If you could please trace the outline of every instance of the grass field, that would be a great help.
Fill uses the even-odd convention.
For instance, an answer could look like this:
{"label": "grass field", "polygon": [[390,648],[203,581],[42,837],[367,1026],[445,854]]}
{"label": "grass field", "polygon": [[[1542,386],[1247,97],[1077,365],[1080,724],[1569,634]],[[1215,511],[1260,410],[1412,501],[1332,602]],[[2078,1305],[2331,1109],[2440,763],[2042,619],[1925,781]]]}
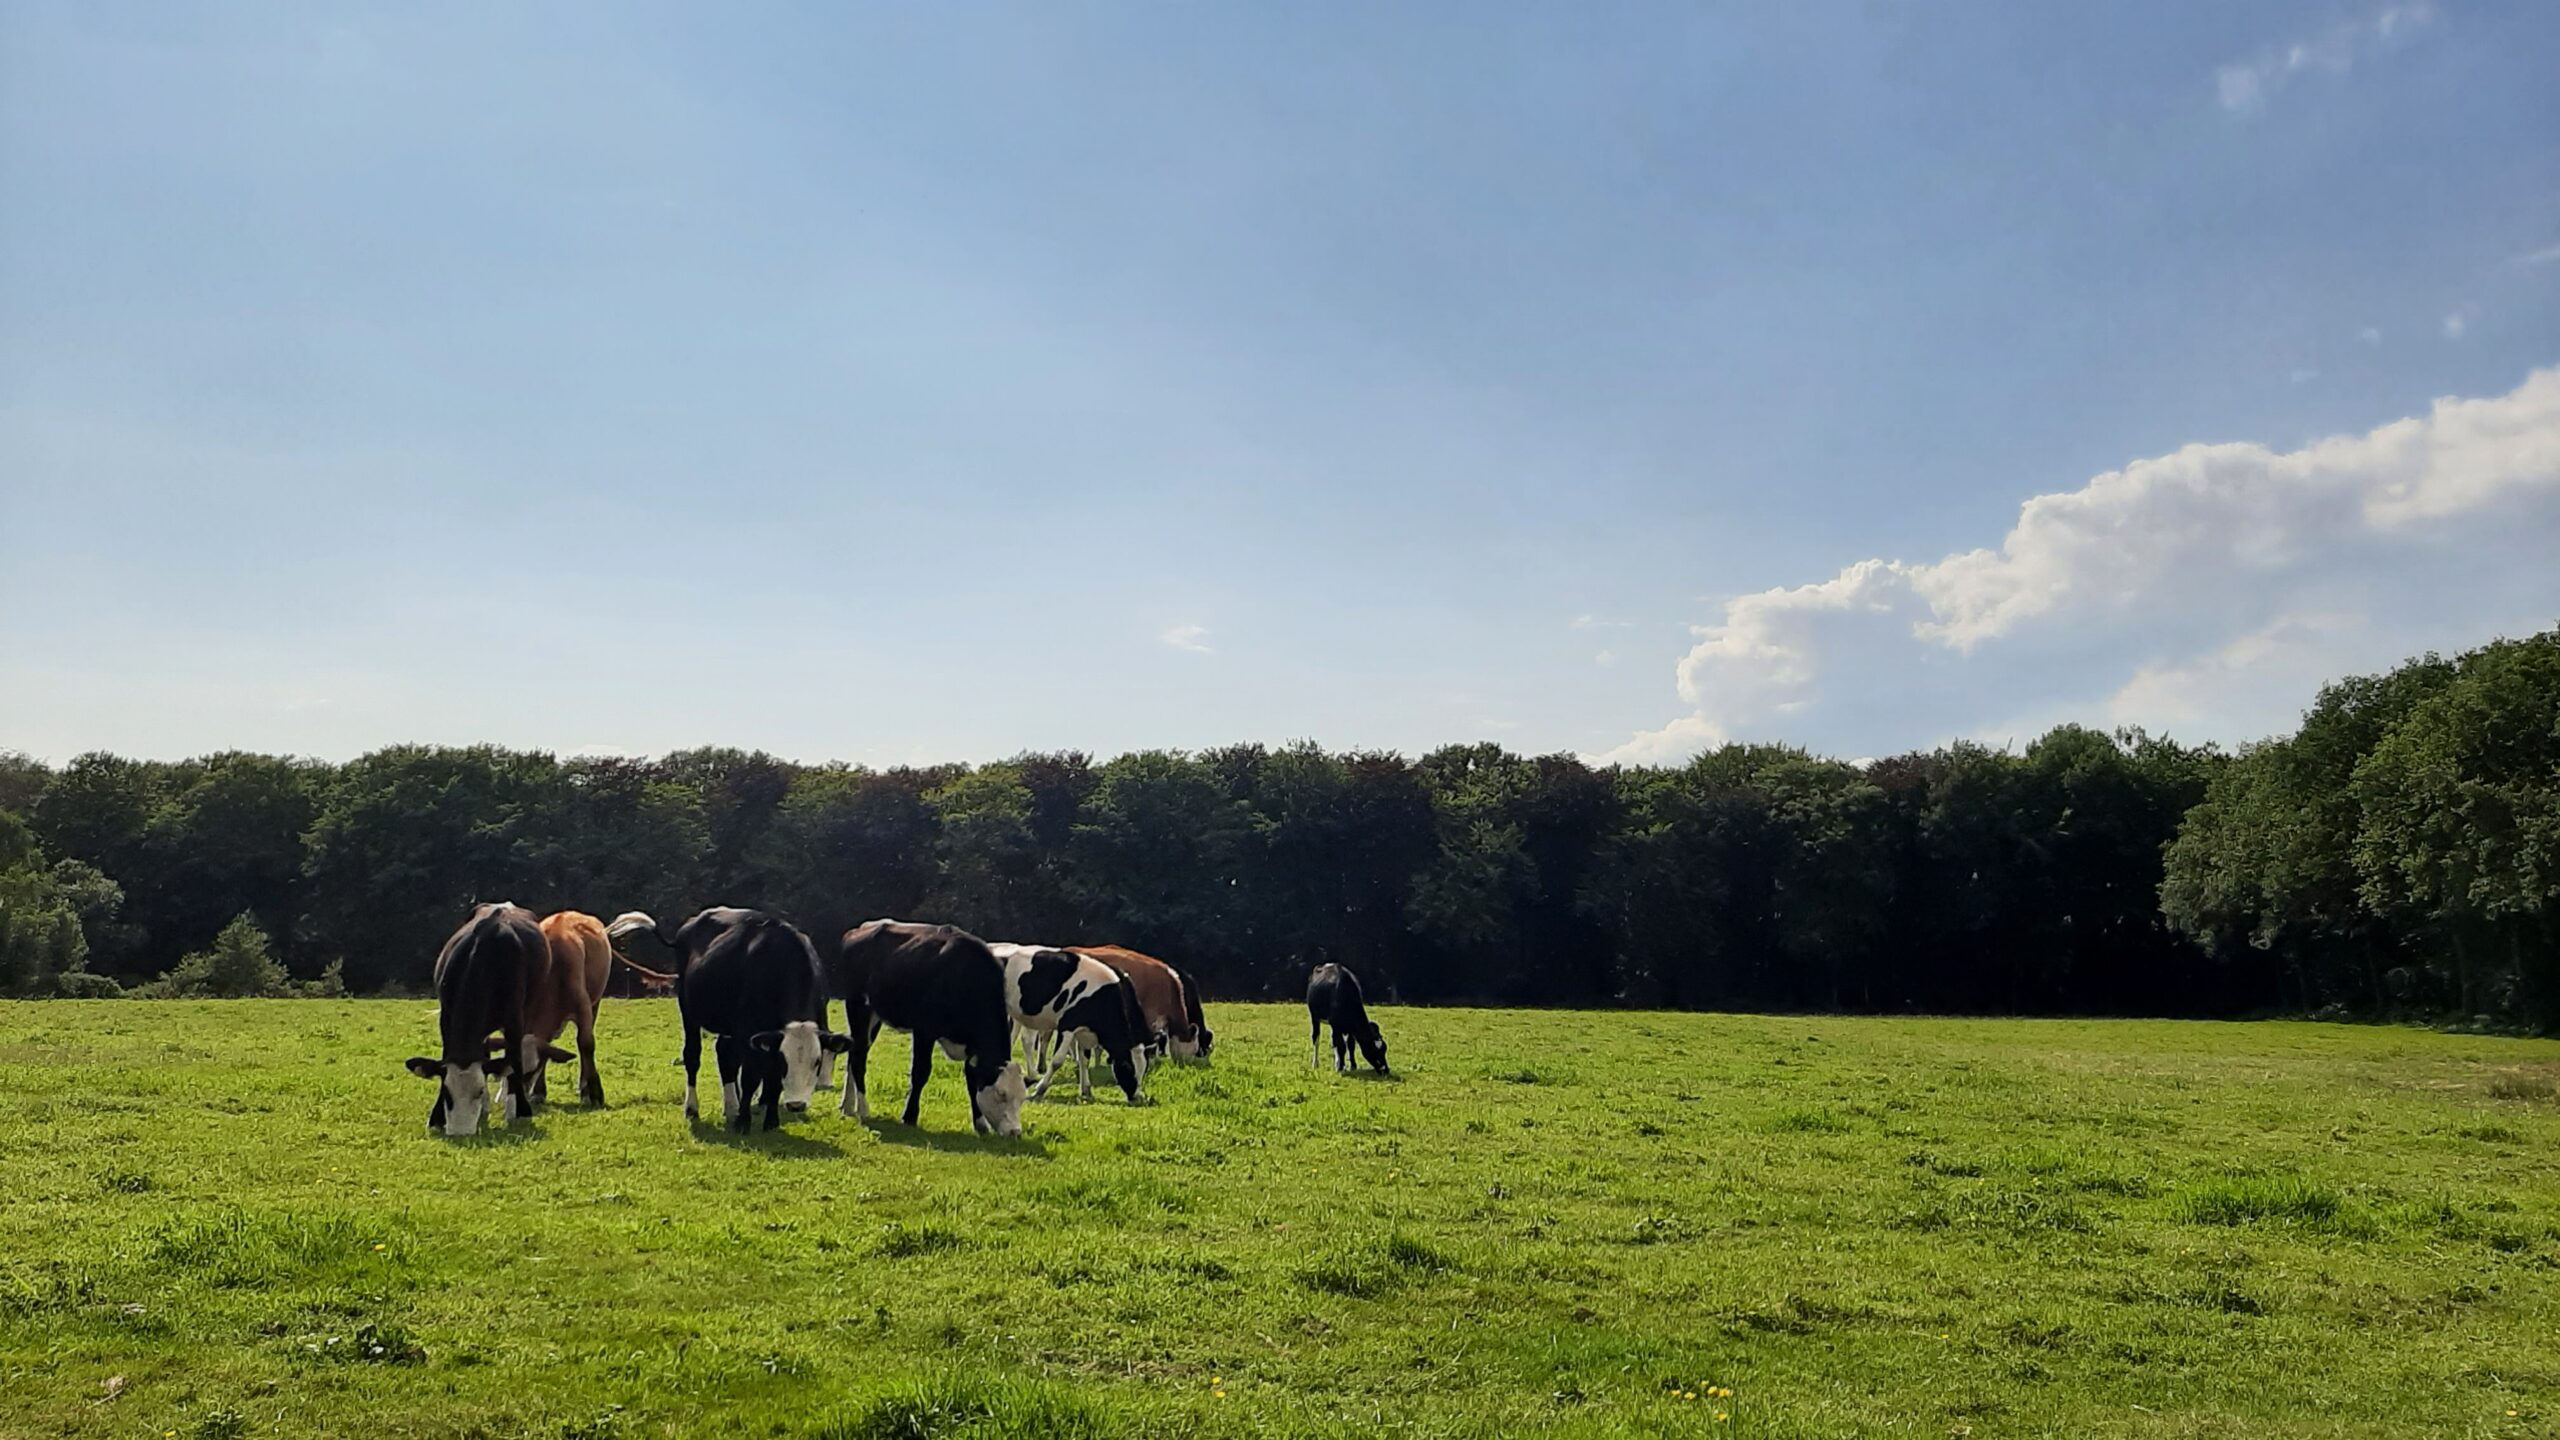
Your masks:
{"label": "grass field", "polygon": [[[131,1002],[0,1004],[0,1435],[27,1436],[845,1437],[1446,1435],[2523,1436],[2560,1431],[2560,1043],[2349,1027],[1382,1010],[1399,1074],[1349,1079],[1309,1068],[1302,1010],[1215,1006],[1216,1058],[1151,1074],[1152,1105],[1048,1100],[1030,1107],[1022,1142],[972,1139],[955,1068],[939,1066],[920,1133],[823,1114],[744,1140],[682,1121],[671,1004],[609,1002],[601,1028],[609,1110],[559,1106],[510,1132],[451,1142],[425,1132],[430,1087],[398,1069],[433,1033],[423,1002]],[[896,1113],[905,1045],[874,1054],[874,1107]]]}

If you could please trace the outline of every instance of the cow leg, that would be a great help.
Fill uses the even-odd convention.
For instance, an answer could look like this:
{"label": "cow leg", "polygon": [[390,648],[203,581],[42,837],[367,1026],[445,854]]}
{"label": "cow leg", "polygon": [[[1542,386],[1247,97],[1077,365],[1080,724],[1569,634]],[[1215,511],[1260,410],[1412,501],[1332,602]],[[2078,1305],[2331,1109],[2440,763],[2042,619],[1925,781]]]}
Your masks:
{"label": "cow leg", "polygon": [[543,1044],[530,1034],[526,1034],[517,1047],[517,1070],[527,1077],[527,1093],[529,1104],[547,1103],[547,1060],[543,1053]]}
{"label": "cow leg", "polygon": [[868,1052],[879,1028],[878,1022],[870,1017],[866,1007],[855,1001],[848,1001],[847,1028],[852,1047],[846,1058],[846,1070],[840,1112],[861,1121],[868,1121],[866,1070]]}
{"label": "cow leg", "polygon": [[595,1025],[595,1008],[591,1005],[577,1018],[578,1046],[580,1069],[580,1099],[587,1105],[601,1107],[606,1103],[595,1059],[594,1029]]}
{"label": "cow leg", "polygon": [[1323,1053],[1322,1037],[1323,1021],[1311,1011],[1311,1067],[1321,1066]]}
{"label": "cow leg", "polygon": [[782,1123],[780,1104],[786,1063],[778,1053],[768,1055],[750,1050],[749,1057],[754,1066],[752,1074],[760,1076],[763,1088],[765,1129],[768,1133],[779,1128]]}
{"label": "cow leg", "polygon": [[688,1019],[685,1024],[685,1035],[682,1058],[686,1074],[683,1111],[689,1121],[699,1119],[696,1088],[701,1052],[701,1033],[699,1027]]}
{"label": "cow leg", "polygon": [[1027,1099],[1038,1099],[1044,1095],[1054,1075],[1051,1044],[1053,1037],[1049,1032],[1029,1032],[1035,1037],[1026,1047],[1026,1077],[1033,1082],[1027,1093]]}
{"label": "cow leg", "polygon": [[1079,1094],[1080,1100],[1090,1100],[1092,1095],[1090,1077],[1090,1065],[1092,1054],[1089,1041],[1084,1034],[1080,1033],[1069,1042],[1074,1047]]}
{"label": "cow leg", "polygon": [[743,1044],[734,1037],[722,1033],[715,1041],[715,1057],[722,1085],[723,1122],[742,1131],[747,1128],[746,1096],[745,1091],[747,1079]]}
{"label": "cow leg", "polygon": [[[502,1116],[502,1122],[510,1125],[519,1119],[529,1119],[533,1111],[532,1080],[526,1075],[526,1067],[519,1063],[510,1066],[504,1089],[508,1102],[508,1112]],[[505,1036],[508,1052],[520,1057],[524,1053],[530,1038],[521,1032],[511,1032]]]}
{"label": "cow leg", "polygon": [[902,1123],[910,1127],[917,1126],[922,1091],[930,1074],[934,1045],[925,1032],[919,1030],[914,1034],[909,1091],[904,1108]]}

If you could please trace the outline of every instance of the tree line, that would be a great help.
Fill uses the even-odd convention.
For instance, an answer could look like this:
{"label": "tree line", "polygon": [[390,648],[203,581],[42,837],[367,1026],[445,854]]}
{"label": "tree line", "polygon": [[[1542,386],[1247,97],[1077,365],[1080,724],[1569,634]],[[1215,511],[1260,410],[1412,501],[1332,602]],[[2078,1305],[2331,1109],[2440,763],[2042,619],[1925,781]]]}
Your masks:
{"label": "tree line", "polygon": [[1313,963],[1340,960],[1397,1000],[1850,1011],[2221,1016],[2292,1012],[2459,1016],[2560,1029],[2560,630],[2327,686],[2293,735],[2229,752],[2129,731],[2061,725],[2017,752],[1962,743],[1855,765],[1781,745],[1727,745],[1680,767],[1605,767],[1471,743],[1421,755],[1248,744],[1195,752],[1035,753],[992,764],[864,769],[712,747],[652,759],[572,758],[486,747],[394,746],[339,765],[241,752],[161,763],[90,753],[59,767],[0,755],[0,988],[12,993],[214,992],[229,975],[271,992],[418,989],[438,945],[472,901],[681,914],[715,902],[773,908],[822,938],[874,916],[951,920],[992,938],[1123,943],[1179,960],[1218,998],[1293,996]]}

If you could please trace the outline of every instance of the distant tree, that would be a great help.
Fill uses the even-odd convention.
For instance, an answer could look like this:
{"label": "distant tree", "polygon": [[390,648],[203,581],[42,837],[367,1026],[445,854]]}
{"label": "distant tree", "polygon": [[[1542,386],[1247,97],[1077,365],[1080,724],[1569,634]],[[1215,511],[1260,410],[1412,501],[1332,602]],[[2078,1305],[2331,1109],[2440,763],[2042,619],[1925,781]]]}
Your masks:
{"label": "distant tree", "polygon": [[136,993],[152,997],[183,998],[250,998],[284,996],[295,992],[284,966],[273,955],[266,936],[251,916],[244,913],[224,927],[207,950],[188,955],[161,980]]}
{"label": "distant tree", "polygon": [[2454,955],[2462,1010],[2513,1010],[2547,1031],[2560,1028],[2560,856],[2560,631],[2492,645],[2463,657],[2452,680],[2414,705],[2355,768],[2351,785],[2362,816],[2354,850],[2363,896],[2376,911],[2415,910]]}
{"label": "distant tree", "polygon": [[75,898],[57,882],[55,869],[46,865],[32,831],[12,813],[0,809],[0,995],[39,996],[54,994],[62,977],[79,973],[88,953]]}

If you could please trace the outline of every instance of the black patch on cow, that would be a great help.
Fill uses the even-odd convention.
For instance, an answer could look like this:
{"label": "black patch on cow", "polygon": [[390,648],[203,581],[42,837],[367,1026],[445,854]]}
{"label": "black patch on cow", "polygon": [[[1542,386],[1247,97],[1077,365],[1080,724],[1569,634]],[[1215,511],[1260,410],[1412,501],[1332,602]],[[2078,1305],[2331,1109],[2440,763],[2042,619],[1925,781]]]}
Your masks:
{"label": "black patch on cow", "polygon": [[1076,976],[1079,968],[1079,957],[1062,951],[1045,950],[1034,953],[1022,972],[1020,982],[1020,1008],[1024,1014],[1037,1014],[1049,1009],[1060,993]]}

